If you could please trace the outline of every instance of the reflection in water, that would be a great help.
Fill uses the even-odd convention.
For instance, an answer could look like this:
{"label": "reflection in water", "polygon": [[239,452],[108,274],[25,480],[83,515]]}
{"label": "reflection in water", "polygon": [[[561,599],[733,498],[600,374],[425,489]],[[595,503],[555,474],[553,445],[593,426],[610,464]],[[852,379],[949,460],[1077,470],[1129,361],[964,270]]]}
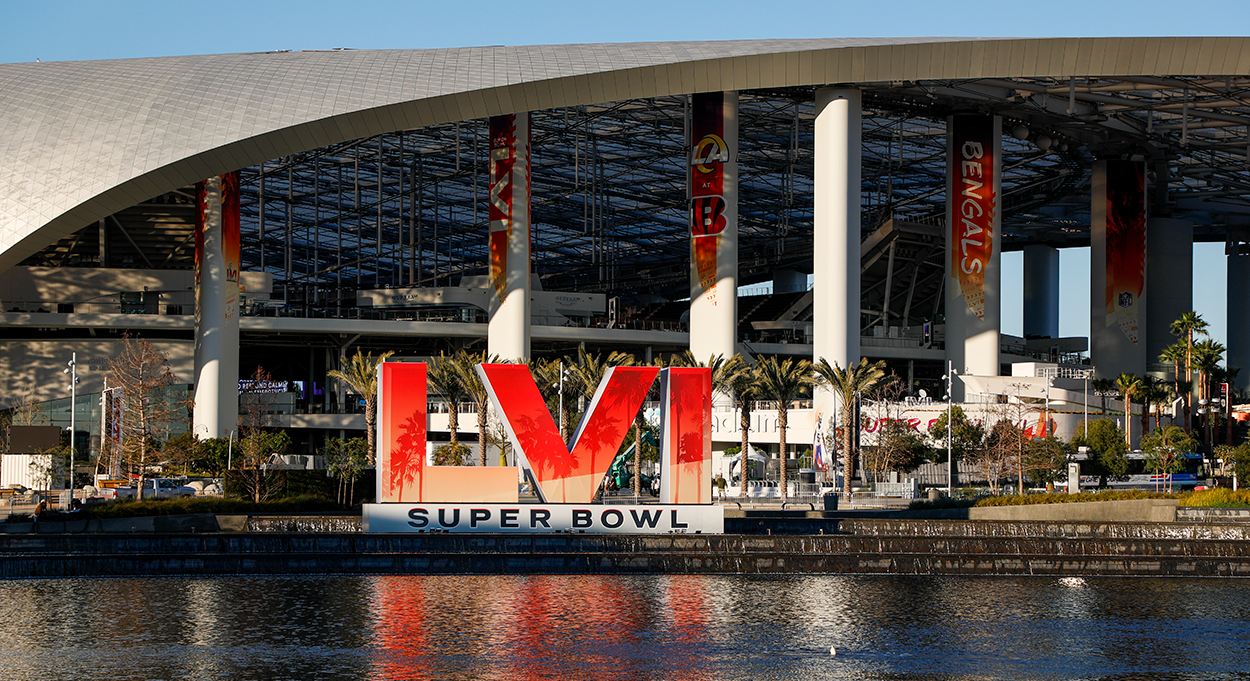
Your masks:
{"label": "reflection in water", "polygon": [[1250,599],[1242,582],[1225,580],[957,578],[800,576],[775,577],[669,576],[408,576],[366,577],[94,579],[0,583],[7,616],[0,619],[0,664],[8,678],[223,679],[669,679],[689,681],[720,679],[1250,679]]}

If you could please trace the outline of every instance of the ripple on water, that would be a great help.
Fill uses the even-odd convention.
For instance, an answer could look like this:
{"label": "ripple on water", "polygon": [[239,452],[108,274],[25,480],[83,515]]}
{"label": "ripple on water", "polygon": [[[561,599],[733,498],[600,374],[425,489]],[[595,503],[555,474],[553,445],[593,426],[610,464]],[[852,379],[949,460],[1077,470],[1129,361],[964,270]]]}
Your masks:
{"label": "ripple on water", "polygon": [[1242,582],[1225,580],[847,576],[339,576],[37,580],[0,583],[0,595],[10,616],[0,620],[0,662],[10,678],[251,679],[697,679],[1250,679],[1250,599]]}

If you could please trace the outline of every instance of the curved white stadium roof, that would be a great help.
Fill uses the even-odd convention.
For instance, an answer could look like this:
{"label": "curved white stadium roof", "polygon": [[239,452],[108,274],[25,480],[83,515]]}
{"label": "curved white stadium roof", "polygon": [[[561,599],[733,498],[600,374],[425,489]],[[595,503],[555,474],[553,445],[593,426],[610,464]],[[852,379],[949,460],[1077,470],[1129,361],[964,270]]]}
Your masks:
{"label": "curved white stadium roof", "polygon": [[779,40],[471,48],[434,50],[286,52],[104,61],[0,65],[0,269],[7,268],[56,239],[108,214],[203,178],[302,151],[377,134],[505,113],[695,92],[928,80],[1110,76],[1220,76],[1250,73],[1250,38],[927,39]]}

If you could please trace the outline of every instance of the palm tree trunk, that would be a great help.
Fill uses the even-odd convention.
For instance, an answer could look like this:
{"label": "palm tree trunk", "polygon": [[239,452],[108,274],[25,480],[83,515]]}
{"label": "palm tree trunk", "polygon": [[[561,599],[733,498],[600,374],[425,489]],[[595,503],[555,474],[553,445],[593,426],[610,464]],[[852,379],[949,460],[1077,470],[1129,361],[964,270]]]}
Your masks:
{"label": "palm tree trunk", "polygon": [[[1187,382],[1192,382],[1192,360],[1193,338],[1193,330],[1189,329],[1187,336],[1187,348],[1185,365],[1186,367],[1186,378]],[[1193,388],[1192,383],[1190,389],[1184,396],[1183,408],[1185,419],[1185,430],[1191,433],[1190,410],[1190,406]]]}
{"label": "palm tree trunk", "polygon": [[788,421],[788,405],[779,401],[778,406],[779,436],[780,452],[780,485],[783,502],[787,499],[788,495],[787,482],[787,444],[786,437]]}
{"label": "palm tree trunk", "polygon": [[1127,393],[1124,397],[1125,421],[1125,426],[1126,444],[1129,450],[1132,451],[1131,442],[1131,398]]}
{"label": "palm tree trunk", "polygon": [[487,418],[486,410],[483,407],[484,405],[479,404],[477,420],[478,426],[478,440],[480,456],[480,465],[486,467],[486,440]]}
{"label": "palm tree trunk", "polygon": [[744,401],[740,406],[740,425],[741,441],[739,479],[739,497],[745,497],[747,493],[748,470],[749,462],[748,457],[749,439],[750,417],[751,410],[749,401]]}
{"label": "palm tree trunk", "polygon": [[365,414],[366,420],[366,431],[368,447],[368,465],[372,466],[375,465],[376,446],[376,397],[366,396]]}
{"label": "palm tree trunk", "polygon": [[450,442],[453,446],[458,444],[458,403],[448,401],[449,410],[448,423],[450,434]]}
{"label": "palm tree trunk", "polygon": [[844,461],[844,496],[849,504],[851,498],[851,484],[854,466],[852,447],[853,437],[852,432],[853,406],[849,399],[844,398],[844,403],[842,409],[842,421],[843,425],[842,446]]}

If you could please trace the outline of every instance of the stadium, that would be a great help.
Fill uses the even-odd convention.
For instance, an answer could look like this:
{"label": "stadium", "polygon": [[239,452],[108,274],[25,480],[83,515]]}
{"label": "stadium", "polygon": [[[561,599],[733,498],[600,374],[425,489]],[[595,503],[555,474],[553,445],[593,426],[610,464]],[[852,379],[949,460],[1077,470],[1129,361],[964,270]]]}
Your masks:
{"label": "stadium", "polygon": [[[358,350],[414,361],[466,349],[518,360],[625,351],[644,362],[678,353],[822,358],[842,366],[866,356],[907,381],[907,418],[924,425],[944,411],[948,391],[957,403],[1043,403],[1046,427],[1065,435],[1088,414],[1123,408],[1092,393],[1090,381],[1127,372],[1173,380],[1176,368],[1159,357],[1175,340],[1170,324],[1193,307],[1193,243],[1226,244],[1228,329],[1226,367],[1246,366],[1250,350],[1250,38],[1076,38],[1070,39],[848,39],[614,44],[378,51],[332,50],[0,65],[0,409],[45,403],[55,425],[74,428],[80,452],[96,452],[109,425],[105,372],[126,334],[145,338],[165,355],[194,404],[194,433],[229,438],[238,419],[240,382],[262,366],[283,388],[273,411],[310,463],[324,437],[364,430],[359,397],[326,376]],[[1023,252],[1023,337],[1001,333],[1001,255]],[[1060,278],[1089,282],[1090,338],[1059,335]],[[819,392],[791,415],[788,459],[813,445],[824,397]],[[777,456],[776,413],[760,409],[751,442]],[[1059,251],[1090,248],[1089,272],[1060,272]],[[738,443],[736,416],[717,411],[717,447]],[[79,380],[72,401],[63,373],[72,357]],[[446,432],[446,414],[431,414],[431,432]],[[1228,371],[1241,390],[1249,376]]]}

